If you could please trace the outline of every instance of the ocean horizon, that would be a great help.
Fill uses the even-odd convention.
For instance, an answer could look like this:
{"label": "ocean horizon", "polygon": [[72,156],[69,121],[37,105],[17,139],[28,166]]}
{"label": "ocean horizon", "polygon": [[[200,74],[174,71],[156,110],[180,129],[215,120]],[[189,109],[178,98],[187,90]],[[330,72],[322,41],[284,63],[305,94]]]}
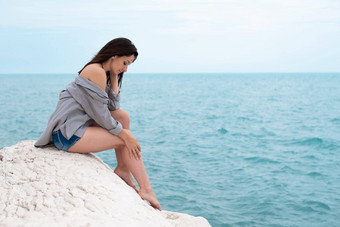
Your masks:
{"label": "ocean horizon", "polygon": [[[130,113],[131,131],[141,144],[143,158],[151,183],[163,209],[205,217],[212,226],[338,226],[340,219],[340,73],[259,73],[125,73],[121,91],[121,107]],[[45,128],[49,117],[55,109],[60,91],[73,81],[77,73],[71,74],[17,73],[15,74],[0,74],[1,85],[0,90],[0,148],[13,145],[23,140],[37,140]],[[116,164],[114,150],[108,150],[95,154],[113,169]]]}

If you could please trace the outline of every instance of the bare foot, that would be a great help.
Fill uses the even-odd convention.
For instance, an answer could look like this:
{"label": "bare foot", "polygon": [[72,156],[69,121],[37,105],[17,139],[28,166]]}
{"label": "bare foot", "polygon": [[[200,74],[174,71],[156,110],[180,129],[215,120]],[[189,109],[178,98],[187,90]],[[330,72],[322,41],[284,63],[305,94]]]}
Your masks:
{"label": "bare foot", "polygon": [[152,190],[147,190],[145,191],[141,189],[138,193],[142,199],[146,200],[150,202],[151,206],[161,211],[162,210],[160,205],[153,190],[151,189]]}
{"label": "bare foot", "polygon": [[114,171],[115,175],[116,174],[130,186],[137,192],[138,192],[138,190],[130,173],[128,170],[123,170],[120,168],[116,167],[116,169]]}

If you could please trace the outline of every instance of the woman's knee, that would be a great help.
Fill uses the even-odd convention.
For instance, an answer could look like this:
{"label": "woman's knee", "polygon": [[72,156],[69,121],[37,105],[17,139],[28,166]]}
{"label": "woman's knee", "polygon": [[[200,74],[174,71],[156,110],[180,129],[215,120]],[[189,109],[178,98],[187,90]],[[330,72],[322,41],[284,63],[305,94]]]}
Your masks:
{"label": "woman's knee", "polygon": [[129,122],[130,120],[128,112],[122,109],[120,109],[120,113],[122,117],[125,121]]}
{"label": "woman's knee", "polygon": [[113,118],[121,123],[124,129],[129,129],[130,120],[128,112],[122,109],[117,109],[119,110],[111,111],[111,114]]}

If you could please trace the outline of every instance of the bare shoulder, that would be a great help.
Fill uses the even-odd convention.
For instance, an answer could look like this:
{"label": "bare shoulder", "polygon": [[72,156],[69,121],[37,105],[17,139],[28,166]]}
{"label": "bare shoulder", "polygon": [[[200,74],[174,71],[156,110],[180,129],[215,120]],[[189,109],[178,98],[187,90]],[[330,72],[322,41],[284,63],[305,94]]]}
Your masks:
{"label": "bare shoulder", "polygon": [[106,77],[106,73],[104,69],[99,65],[101,64],[91,64],[87,66],[86,66],[80,74],[80,76],[81,76],[91,81],[96,84],[100,87],[105,91],[106,87],[107,78]]}

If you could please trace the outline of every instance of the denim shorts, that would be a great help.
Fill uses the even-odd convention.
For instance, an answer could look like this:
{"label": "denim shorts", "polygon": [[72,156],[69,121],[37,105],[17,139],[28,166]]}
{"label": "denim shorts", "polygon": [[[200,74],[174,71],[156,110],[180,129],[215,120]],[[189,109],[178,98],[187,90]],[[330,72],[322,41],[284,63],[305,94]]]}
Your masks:
{"label": "denim shorts", "polygon": [[60,150],[68,151],[68,149],[74,145],[74,144],[81,138],[75,135],[74,135],[68,140],[63,136],[60,130],[53,132],[52,135],[54,145]]}

